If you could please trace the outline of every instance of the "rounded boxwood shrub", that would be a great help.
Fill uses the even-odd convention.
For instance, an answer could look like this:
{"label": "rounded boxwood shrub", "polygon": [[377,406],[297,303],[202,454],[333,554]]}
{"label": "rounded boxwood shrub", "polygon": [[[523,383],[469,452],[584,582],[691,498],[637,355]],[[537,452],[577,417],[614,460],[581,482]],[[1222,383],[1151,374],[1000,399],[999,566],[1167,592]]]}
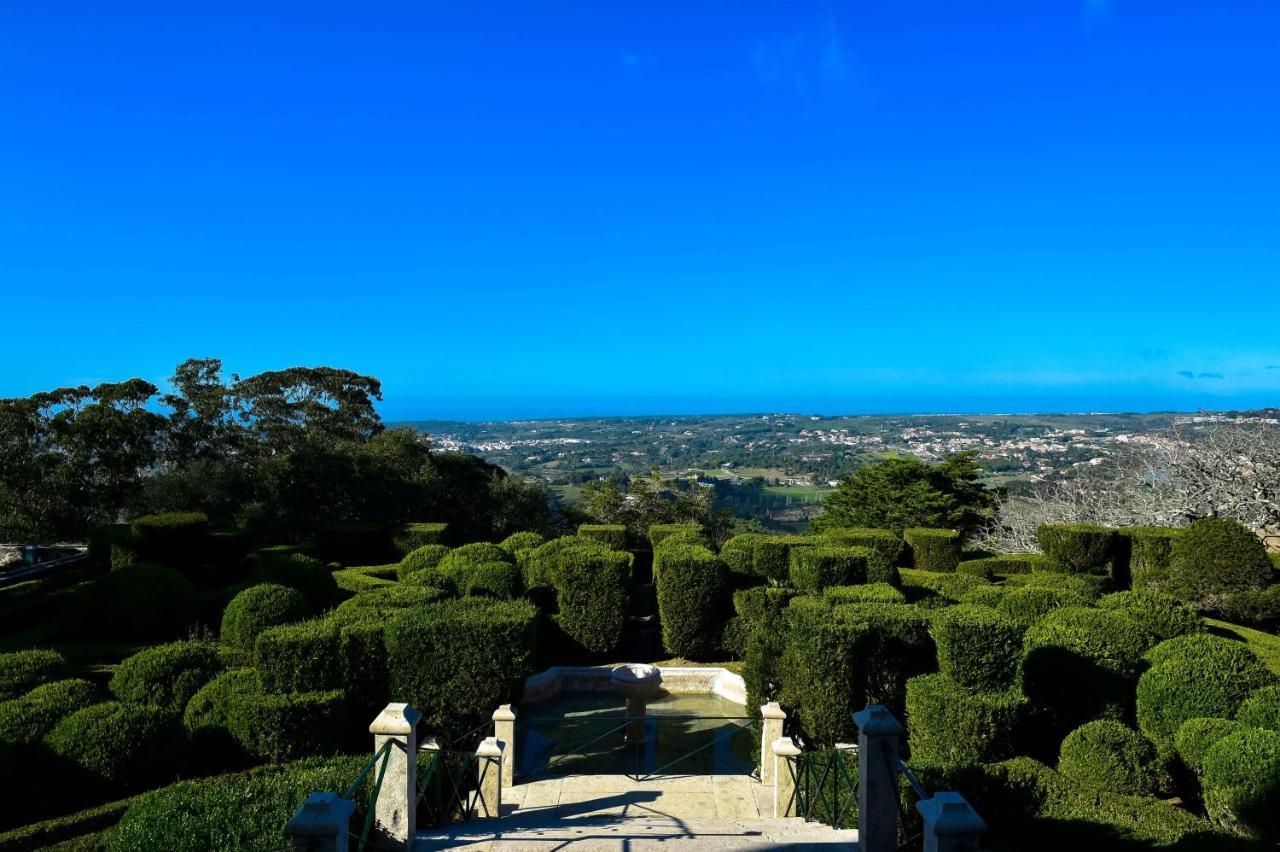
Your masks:
{"label": "rounded boxwood shrub", "polygon": [[1116,533],[1128,540],[1130,555],[1130,568],[1131,584],[1135,590],[1161,591],[1167,581],[1172,562],[1173,543],[1182,534],[1183,530],[1169,527],[1132,527],[1119,529]]}
{"label": "rounded boxwood shrub", "polygon": [[191,583],[173,569],[139,562],[110,573],[95,580],[85,589],[77,593],[73,620],[80,633],[95,640],[112,639],[151,640],[177,638],[197,619],[197,597]]}
{"label": "rounded boxwood shrub", "polygon": [[155,707],[180,715],[191,697],[224,668],[215,644],[198,641],[182,641],[148,648],[124,660],[115,671],[110,682],[110,689],[120,700]]}
{"label": "rounded boxwood shrub", "polygon": [[1171,597],[1162,594],[1146,591],[1125,591],[1107,595],[1099,601],[1099,607],[1105,610],[1119,610],[1125,612],[1157,641],[1161,641],[1203,630],[1205,625],[1194,610]]}
{"label": "rounded boxwood shrub", "polygon": [[961,541],[959,533],[955,530],[945,529],[913,528],[904,530],[903,537],[910,552],[912,566],[918,570],[937,572],[954,572],[960,563]]}
{"label": "rounded boxwood shrub", "polygon": [[0,654],[0,700],[7,700],[20,697],[38,685],[60,678],[68,672],[69,667],[62,655],[53,650],[41,649],[31,649]]}
{"label": "rounded boxwood shrub", "polygon": [[961,604],[942,611],[933,621],[933,636],[936,644],[939,670],[957,685],[967,690],[992,692],[1008,690],[1013,684],[1022,647],[1022,631],[1010,619],[990,608]]}
{"label": "rounded boxwood shrub", "polygon": [[449,547],[438,543],[424,545],[415,549],[404,556],[399,564],[397,571],[398,578],[403,581],[419,571],[436,568],[450,551]]}
{"label": "rounded boxwood shrub", "polygon": [[1272,628],[1280,618],[1280,582],[1263,589],[1253,589],[1229,593],[1218,607],[1226,620],[1239,624],[1250,624]]}
{"label": "rounded boxwood shrub", "polygon": [[1108,573],[1117,552],[1117,536],[1114,530],[1094,524],[1045,524],[1037,529],[1037,541],[1044,554],[1062,571],[1073,573],[1088,573],[1103,574]]}
{"label": "rounded boxwood shrub", "polygon": [[180,727],[174,714],[158,708],[119,702],[106,702],[81,709],[60,720],[45,738],[44,743],[59,760],[72,767],[85,785],[108,794],[133,793],[172,779],[181,763],[184,745]]}
{"label": "rounded boxwood shrub", "polygon": [[899,535],[890,530],[867,528],[834,528],[825,530],[818,536],[823,541],[847,547],[869,547],[881,553],[891,565],[898,565],[901,560],[905,544]]}
{"label": "rounded boxwood shrub", "polygon": [[[846,604],[875,603],[896,604],[906,603],[906,597],[900,590],[887,583],[868,583],[863,585],[833,586],[823,589],[823,597],[834,606]],[[737,593],[735,593],[735,604],[737,600]]]}
{"label": "rounded boxwood shrub", "polygon": [[577,534],[582,537],[593,539],[615,550],[624,550],[627,545],[627,529],[625,525],[619,524],[582,524],[578,527]]}
{"label": "rounded boxwood shrub", "polygon": [[702,534],[702,525],[695,523],[674,523],[670,524],[652,524],[648,530],[648,537],[652,548],[656,549],[663,541],[672,536],[686,535],[690,533],[700,538]]}
{"label": "rounded boxwood shrub", "polygon": [[526,677],[533,673],[536,609],[529,601],[465,598],[442,601],[425,607],[406,609],[387,626],[386,642],[391,694],[421,710],[428,724],[453,733],[465,731],[489,716],[497,705],[513,700]]}
{"label": "rounded boxwood shrub", "polygon": [[734,536],[728,539],[722,546],[719,554],[732,574],[742,577],[756,577],[753,560],[756,544],[765,535],[754,533],[748,533]]}
{"label": "rounded boxwood shrub", "polygon": [[392,541],[397,553],[403,556],[423,546],[443,543],[447,530],[447,523],[405,523],[394,528],[391,535]]}
{"label": "rounded boxwood shrub", "polygon": [[[791,555],[790,577],[792,585],[803,592],[817,592],[829,586],[843,586],[869,582],[869,574],[877,574],[876,582],[882,582],[890,567],[881,554],[868,548],[848,547],[814,546],[795,549]],[[872,562],[879,563],[874,570],[871,566]]]}
{"label": "rounded boxwood shrub", "polygon": [[250,652],[259,634],[267,628],[303,620],[312,616],[314,612],[301,593],[295,589],[276,584],[258,584],[238,593],[228,604],[222,615],[220,638],[223,643],[239,651]]}
{"label": "rounded boxwood shrub", "polygon": [[579,547],[559,551],[553,570],[553,580],[559,612],[556,622],[565,635],[580,648],[591,654],[606,654],[619,647],[629,611],[632,556],[628,552],[601,548]]}
{"label": "rounded boxwood shrub", "polygon": [[1252,691],[1276,683],[1276,678],[1247,647],[1240,643],[1205,635],[1192,634],[1161,643],[1146,656],[1152,666],[1139,678],[1136,696],[1137,721],[1143,732],[1157,743],[1170,743],[1179,727],[1187,720],[1198,717],[1232,718]]}
{"label": "rounded boxwood shrub", "polygon": [[1108,720],[1097,720],[1085,724],[1068,734],[1061,744],[1058,770],[1065,777],[1087,789],[1129,795],[1152,795],[1156,792],[1157,758],[1153,745],[1140,734],[1119,722]]}
{"label": "rounded boxwood shrub", "polygon": [[526,552],[534,550],[546,542],[545,537],[538,533],[530,531],[525,531],[512,534],[502,541],[499,546],[505,550],[519,562],[521,555]]}
{"label": "rounded boxwood shrub", "polygon": [[263,685],[267,692],[280,693],[322,691],[341,687],[341,670],[338,653],[339,622],[334,619],[316,619],[308,621],[268,628],[259,635],[254,646],[254,665],[261,676]]}
{"label": "rounded boxwood shrub", "polygon": [[1218,608],[1231,593],[1263,588],[1270,582],[1272,566],[1260,539],[1241,524],[1224,518],[1204,518],[1196,522],[1173,542],[1167,591],[1180,599],[1205,608]]}
{"label": "rounded boxwood shrub", "polygon": [[13,746],[28,746],[36,744],[54,727],[59,720],[77,710],[97,703],[98,689],[92,684],[82,679],[68,679],[49,682],[36,687],[21,697],[0,702],[0,742]]}
{"label": "rounded boxwood shrub", "polygon": [[513,599],[521,596],[523,589],[523,581],[519,567],[509,562],[489,562],[470,566],[459,573],[449,577],[455,583],[458,593],[467,596],[484,596],[505,599]]}
{"label": "rounded boxwood shrub", "polygon": [[941,673],[912,677],[906,684],[906,714],[909,746],[913,760],[950,766],[990,762],[1012,757],[1014,752],[1014,734],[1027,703],[1026,697],[1016,690],[974,693],[964,689]]}
{"label": "rounded boxwood shrub", "polygon": [[385,621],[405,609],[421,607],[450,596],[449,591],[423,585],[407,584],[380,588],[360,593],[339,605],[327,618],[340,623],[351,623],[359,621]]}
{"label": "rounded boxwood shrub", "polygon": [[591,549],[609,549],[596,540],[574,535],[561,537],[547,542],[530,551],[526,551],[524,555],[519,561],[526,590],[550,590],[553,586],[554,571],[562,552],[583,547]]}
{"label": "rounded boxwood shrub", "polygon": [[486,542],[476,542],[459,547],[450,551],[439,561],[438,566],[445,574],[457,575],[465,572],[468,567],[494,562],[516,563],[516,559],[499,545]]}
{"label": "rounded boxwood shrub", "polygon": [[1185,765],[1199,776],[1203,771],[1203,761],[1210,748],[1220,740],[1247,727],[1238,721],[1212,717],[1197,717],[1188,720],[1179,727],[1174,739],[1175,752]]}
{"label": "rounded boxwood shrub", "polygon": [[1270,842],[1280,839],[1280,733],[1259,729],[1245,729],[1222,738],[1209,749],[1203,761],[1203,785],[1206,810],[1214,821],[1232,833]]}
{"label": "rounded boxwood shrub", "polygon": [[139,559],[171,567],[177,567],[188,571],[194,568],[194,564],[204,558],[209,524],[208,516],[201,512],[165,512],[136,518],[131,523],[133,546]]}
{"label": "rounded boxwood shrub", "polygon": [[250,668],[226,669],[202,687],[188,702],[183,715],[183,724],[190,741],[196,765],[215,770],[229,768],[248,761],[248,753],[231,733],[231,720],[235,703],[244,700],[254,700],[263,693],[260,676],[256,670]]}
{"label": "rounded boxwood shrub", "polygon": [[728,574],[726,566],[714,553],[704,547],[684,545],[667,545],[662,548],[660,567],[655,569],[655,579],[663,642],[666,649],[674,655],[693,660],[710,659],[718,650],[728,602]]}
{"label": "rounded boxwood shrub", "polygon": [[1274,685],[1255,690],[1242,702],[1236,714],[1236,720],[1247,726],[1276,731],[1280,731],[1280,685]]}
{"label": "rounded boxwood shrub", "polygon": [[296,589],[300,592],[315,611],[322,611],[338,598],[338,586],[329,567],[318,559],[297,553],[266,556],[262,563],[264,577],[270,582]]}

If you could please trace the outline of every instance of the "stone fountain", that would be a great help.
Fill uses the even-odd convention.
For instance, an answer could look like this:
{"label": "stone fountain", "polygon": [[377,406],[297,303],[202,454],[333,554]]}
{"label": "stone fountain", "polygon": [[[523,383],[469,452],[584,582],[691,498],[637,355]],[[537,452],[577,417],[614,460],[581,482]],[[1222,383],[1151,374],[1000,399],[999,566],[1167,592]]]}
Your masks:
{"label": "stone fountain", "polygon": [[661,690],[662,677],[659,668],[645,664],[624,664],[613,669],[610,678],[613,688],[626,698],[626,713],[628,720],[625,737],[628,744],[642,743],[645,738],[645,723],[647,702],[658,695]]}

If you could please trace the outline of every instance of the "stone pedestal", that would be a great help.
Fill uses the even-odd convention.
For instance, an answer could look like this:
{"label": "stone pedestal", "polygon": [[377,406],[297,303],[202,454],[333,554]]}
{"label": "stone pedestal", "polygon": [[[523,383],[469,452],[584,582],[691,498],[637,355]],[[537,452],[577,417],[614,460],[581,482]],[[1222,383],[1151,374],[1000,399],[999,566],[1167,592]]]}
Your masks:
{"label": "stone pedestal", "polygon": [[499,741],[503,750],[501,772],[501,780],[504,788],[511,788],[514,784],[514,774],[516,760],[515,729],[516,714],[511,704],[503,704],[493,713],[492,717],[494,724],[494,737]]}
{"label": "stone pedestal", "polygon": [[642,744],[645,740],[646,717],[647,713],[645,700],[638,698],[626,698],[626,714],[628,721],[625,731],[625,742],[629,745]]}
{"label": "stone pedestal", "polygon": [[285,831],[294,852],[348,852],[349,820],[355,808],[354,802],[344,799],[332,792],[311,793],[286,825]]}
{"label": "stone pedestal", "polygon": [[897,852],[898,820],[898,804],[897,761],[903,728],[885,706],[870,705],[853,716],[859,729],[858,746],[859,779],[858,792],[859,822],[859,844],[861,852]]}
{"label": "stone pedestal", "polygon": [[[375,824],[378,834],[383,841],[407,849],[411,846],[416,830],[417,793],[416,780],[416,761],[418,746],[416,728],[422,713],[406,704],[393,702],[387,706],[368,728],[374,736],[374,749],[375,755],[388,742],[392,743],[387,755],[387,765],[379,795],[375,807]],[[379,770],[374,768],[374,778]]]}
{"label": "stone pedestal", "polygon": [[987,828],[986,824],[962,795],[956,792],[940,792],[931,798],[918,802],[916,806],[923,820],[923,852],[979,852],[981,839]]}
{"label": "stone pedestal", "polygon": [[779,738],[769,746],[773,756],[775,796],[774,815],[779,818],[797,816],[798,812],[795,781],[795,762],[801,751],[790,738]]}
{"label": "stone pedestal", "polygon": [[489,737],[482,741],[476,751],[477,795],[472,816],[479,818],[496,818],[501,816],[501,792],[502,788],[501,765],[503,754],[503,747],[496,737]]}
{"label": "stone pedestal", "polygon": [[762,730],[760,753],[760,781],[763,786],[773,786],[775,777],[774,766],[775,761],[772,751],[772,744],[782,737],[786,714],[777,702],[770,702],[761,706]]}

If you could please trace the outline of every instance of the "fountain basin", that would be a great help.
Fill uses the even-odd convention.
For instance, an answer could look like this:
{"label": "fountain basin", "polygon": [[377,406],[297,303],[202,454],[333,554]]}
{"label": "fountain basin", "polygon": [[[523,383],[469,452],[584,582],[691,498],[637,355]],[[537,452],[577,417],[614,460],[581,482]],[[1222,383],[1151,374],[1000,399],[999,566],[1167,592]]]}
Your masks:
{"label": "fountain basin", "polygon": [[661,690],[662,678],[661,671],[655,666],[644,664],[626,664],[614,668],[610,673],[610,683],[617,692],[627,698],[629,702],[647,700],[657,696]]}

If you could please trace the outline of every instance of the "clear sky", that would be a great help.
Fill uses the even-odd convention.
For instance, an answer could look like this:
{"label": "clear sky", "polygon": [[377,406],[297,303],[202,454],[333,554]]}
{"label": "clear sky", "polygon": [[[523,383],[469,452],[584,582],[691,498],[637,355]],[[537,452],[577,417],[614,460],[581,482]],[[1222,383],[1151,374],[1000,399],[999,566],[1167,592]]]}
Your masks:
{"label": "clear sky", "polygon": [[218,356],[240,374],[300,364],[344,366],[382,378],[388,418],[792,410],[819,412],[1156,409],[1280,405],[1280,4],[1272,0],[872,0],[854,3],[626,0],[612,2],[176,3],[7,0],[0,8],[0,285],[7,331],[0,338],[0,396],[138,375],[160,383],[187,356]]}

